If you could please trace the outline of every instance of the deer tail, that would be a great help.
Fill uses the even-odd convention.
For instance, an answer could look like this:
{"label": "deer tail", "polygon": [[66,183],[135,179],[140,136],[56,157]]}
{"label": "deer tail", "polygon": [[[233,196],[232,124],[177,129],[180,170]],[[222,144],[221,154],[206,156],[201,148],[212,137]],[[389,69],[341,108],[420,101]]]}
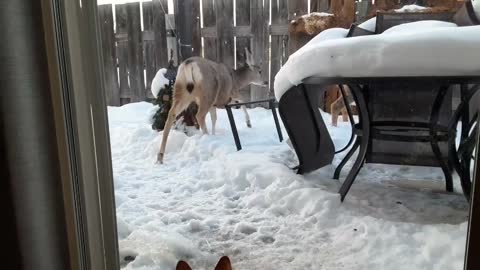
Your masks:
{"label": "deer tail", "polygon": [[195,87],[195,82],[200,80],[201,78],[201,74],[198,65],[194,62],[190,60],[188,60],[184,62],[184,64],[182,70],[185,80],[186,87],[188,92],[191,94]]}

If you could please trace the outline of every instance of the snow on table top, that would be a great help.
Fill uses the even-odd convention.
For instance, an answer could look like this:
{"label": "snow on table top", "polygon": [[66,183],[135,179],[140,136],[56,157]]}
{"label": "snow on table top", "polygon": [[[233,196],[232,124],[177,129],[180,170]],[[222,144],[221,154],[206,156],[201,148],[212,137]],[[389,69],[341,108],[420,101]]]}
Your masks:
{"label": "snow on table top", "polygon": [[[300,84],[303,79],[314,76],[321,77],[373,77],[418,76],[457,76],[480,75],[480,26],[458,27],[452,23],[437,21],[421,21],[396,26],[381,34],[376,35],[345,38],[348,33],[348,29],[336,28],[325,30],[292,55],[276,75],[274,85],[276,98],[279,100],[286,91],[293,86]],[[368,29],[375,23],[372,19],[365,23]]]}

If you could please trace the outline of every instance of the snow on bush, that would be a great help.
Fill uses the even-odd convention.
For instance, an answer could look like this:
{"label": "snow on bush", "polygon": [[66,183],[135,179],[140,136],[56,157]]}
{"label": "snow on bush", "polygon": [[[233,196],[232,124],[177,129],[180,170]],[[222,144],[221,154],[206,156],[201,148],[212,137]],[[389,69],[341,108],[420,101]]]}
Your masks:
{"label": "snow on bush", "polygon": [[152,81],[151,86],[151,90],[152,94],[156,99],[158,95],[158,94],[161,89],[169,84],[169,81],[165,76],[167,69],[163,68],[159,70],[158,70],[155,76]]}

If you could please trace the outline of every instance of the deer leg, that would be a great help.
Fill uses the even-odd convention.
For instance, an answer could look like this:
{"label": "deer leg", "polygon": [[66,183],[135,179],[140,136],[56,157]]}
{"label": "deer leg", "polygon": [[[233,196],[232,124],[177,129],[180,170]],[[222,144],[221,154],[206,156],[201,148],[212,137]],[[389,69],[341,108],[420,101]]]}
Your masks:
{"label": "deer leg", "polygon": [[338,117],[344,106],[343,98],[341,97],[338,98],[338,99],[334,101],[331,105],[331,110],[332,124],[333,126],[337,126]]}
{"label": "deer leg", "polygon": [[166,121],[162,136],[162,140],[159,153],[158,152],[157,159],[157,163],[163,164],[163,159],[165,151],[167,141],[170,130],[178,114],[182,112],[189,105],[187,104],[180,103],[174,101],[170,110],[169,111],[167,121]]}
{"label": "deer leg", "polygon": [[335,109],[334,104],[331,104],[331,121],[333,126],[337,126],[338,117],[338,113]]}
{"label": "deer leg", "polygon": [[252,127],[249,115],[247,109],[245,105],[241,105],[241,107],[245,114],[245,116],[247,127],[251,128]]}
{"label": "deer leg", "polygon": [[198,110],[196,115],[197,121],[203,133],[204,134],[208,134],[208,130],[206,126],[206,122],[205,121],[206,115],[209,111],[210,108],[200,103]]}
{"label": "deer leg", "polygon": [[342,116],[342,120],[343,122],[347,122],[349,120],[348,115],[347,109],[345,108],[344,107],[341,111]]}
{"label": "deer leg", "polygon": [[212,135],[215,135],[215,128],[217,117],[216,109],[215,107],[211,107],[209,110],[210,116],[211,116],[212,126]]}

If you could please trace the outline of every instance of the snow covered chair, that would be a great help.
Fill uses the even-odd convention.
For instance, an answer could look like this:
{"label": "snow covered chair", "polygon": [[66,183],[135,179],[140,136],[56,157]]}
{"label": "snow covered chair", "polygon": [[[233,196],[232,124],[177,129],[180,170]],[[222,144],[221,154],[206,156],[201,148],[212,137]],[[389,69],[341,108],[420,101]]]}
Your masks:
{"label": "snow covered chair", "polygon": [[[335,176],[339,176],[340,169],[359,147],[359,153],[339,192],[343,201],[364,162],[430,166],[441,167],[445,174],[447,190],[453,191],[451,166],[455,168],[460,176],[465,195],[469,196],[466,153],[473,150],[474,140],[471,131],[462,129],[459,151],[455,148],[456,126],[461,117],[467,130],[474,127],[474,122],[468,120],[468,101],[480,87],[480,26],[461,27],[444,21],[422,21],[414,23],[383,27],[381,34],[347,38],[348,29],[330,29],[323,32],[290,57],[275,78],[275,91],[279,104],[280,114],[299,160],[299,173],[309,172],[331,163],[332,157],[331,139],[318,110],[318,97],[323,87],[332,84],[348,85],[353,93],[359,113],[359,122],[354,127],[354,132],[357,137],[354,145],[339,166]],[[456,109],[452,110],[451,89],[454,85],[462,89],[462,101]],[[378,24],[375,18],[357,26],[370,31],[376,31]],[[462,144],[468,142],[465,153],[459,154]],[[451,13],[442,20],[455,20]]]}

